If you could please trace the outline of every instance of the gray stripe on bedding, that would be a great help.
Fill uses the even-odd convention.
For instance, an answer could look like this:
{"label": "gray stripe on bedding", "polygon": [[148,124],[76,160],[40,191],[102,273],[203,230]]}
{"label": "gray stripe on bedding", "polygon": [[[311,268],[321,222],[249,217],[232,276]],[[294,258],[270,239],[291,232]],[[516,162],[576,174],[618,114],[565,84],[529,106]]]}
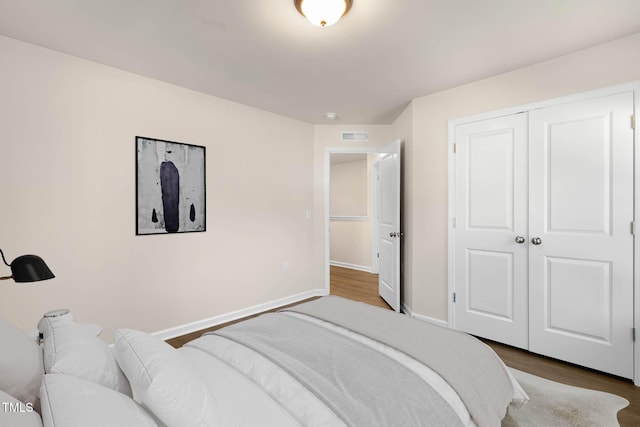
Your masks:
{"label": "gray stripe on bedding", "polygon": [[267,314],[212,332],[250,348],[275,363],[311,391],[341,419],[349,426],[461,426],[462,422],[455,412],[436,390],[406,367],[370,347],[313,323],[293,317],[276,314]]}
{"label": "gray stripe on bedding", "polygon": [[388,310],[334,296],[328,296],[282,310],[300,313],[321,319],[363,335],[387,345],[408,355],[428,366],[444,378],[457,392],[477,425],[481,427],[500,426],[514,392],[507,370],[492,349],[472,336],[453,330],[417,320]]}

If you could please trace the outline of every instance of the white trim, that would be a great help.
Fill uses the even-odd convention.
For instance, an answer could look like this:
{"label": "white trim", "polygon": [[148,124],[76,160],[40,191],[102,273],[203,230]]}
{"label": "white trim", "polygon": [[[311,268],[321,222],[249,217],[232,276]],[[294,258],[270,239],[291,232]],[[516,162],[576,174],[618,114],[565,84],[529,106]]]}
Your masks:
{"label": "white trim", "polygon": [[368,221],[370,218],[367,216],[341,216],[335,215],[330,217],[331,222],[332,221]]}
{"label": "white trim", "polygon": [[448,275],[448,280],[447,303],[448,311],[447,315],[448,323],[452,328],[455,328],[455,309],[452,296],[455,291],[455,278],[454,259],[455,253],[453,219],[456,212],[455,202],[456,188],[456,182],[455,180],[456,172],[455,168],[456,166],[454,149],[455,145],[455,126],[459,123],[449,119],[448,126],[448,211],[447,218],[448,224],[447,228],[448,242],[448,261],[447,265]]}
{"label": "white trim", "polygon": [[411,311],[407,306],[403,304],[402,307],[402,311],[409,316],[418,320],[448,328],[449,326],[448,322],[444,320],[438,319],[432,317],[416,314]]}
{"label": "white trim", "polygon": [[[462,124],[499,117],[542,108],[626,92],[634,92],[634,113],[637,119],[640,108],[640,80],[554,98],[460,118],[448,120],[448,253],[448,319],[450,327],[455,328],[455,312],[451,296],[455,290],[454,263],[454,237],[453,218],[455,214],[455,157],[453,150],[455,139],[455,127]],[[633,325],[640,333],[640,240],[636,234],[634,240],[634,273],[634,320]],[[634,154],[634,221],[639,224],[640,216],[640,175],[639,171],[640,161],[640,150],[635,149]],[[634,384],[640,387],[640,337],[634,342]],[[638,135],[638,124],[634,133],[634,147],[637,147],[640,142]]]}
{"label": "white trim", "polygon": [[401,312],[406,314],[410,316],[410,317],[414,317],[414,315],[411,309],[403,303],[401,305]]}
{"label": "white trim", "polygon": [[198,331],[229,322],[247,317],[290,304],[292,304],[309,298],[329,295],[324,289],[315,289],[291,296],[287,297],[224,314],[159,331],[150,334],[164,340],[166,340]]}
{"label": "white trim", "polygon": [[370,208],[371,222],[370,224],[371,228],[371,272],[375,274],[379,273],[379,206],[379,194],[378,196],[379,188],[379,158],[371,165],[370,181],[371,185],[371,204]]}
{"label": "white trim", "polygon": [[620,93],[636,91],[640,85],[640,79],[632,82],[576,93],[569,95],[543,100],[478,114],[449,120],[450,129],[458,125],[473,122],[515,114],[522,112],[559,105],[561,104],[574,102],[612,95]]}
{"label": "white trim", "polygon": [[371,273],[372,269],[368,266],[364,266],[348,263],[346,263],[338,261],[330,260],[330,265],[339,267],[351,269]]}
{"label": "white trim", "polygon": [[[634,343],[634,384],[640,387],[640,345],[638,333],[640,330],[640,281],[639,277],[640,273],[640,240],[637,232],[634,236],[634,271],[633,275],[634,279],[634,327],[636,331],[636,339]],[[634,220],[635,224],[639,224],[640,214],[640,175],[639,171],[640,161],[640,154],[637,148],[640,141],[638,136],[640,119],[639,115],[640,103],[640,83],[636,82],[634,93],[634,113],[636,120],[636,128],[634,132],[634,168]]]}

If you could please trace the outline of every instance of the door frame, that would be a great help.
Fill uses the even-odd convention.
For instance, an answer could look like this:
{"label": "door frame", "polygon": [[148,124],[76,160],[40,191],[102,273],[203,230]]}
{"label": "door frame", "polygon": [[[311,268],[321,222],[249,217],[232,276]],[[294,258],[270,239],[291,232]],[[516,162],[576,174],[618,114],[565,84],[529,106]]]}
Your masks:
{"label": "door frame", "polygon": [[379,259],[378,255],[379,241],[379,229],[380,223],[379,219],[380,209],[380,198],[379,193],[380,189],[379,182],[379,174],[380,158],[372,164],[372,174],[373,178],[371,188],[371,197],[373,214],[371,220],[371,236],[372,240],[371,251],[371,260],[372,264],[371,271],[374,274],[379,274]]}
{"label": "door frame", "polygon": [[[456,184],[455,155],[454,150],[456,126],[477,121],[505,116],[542,108],[626,92],[634,92],[634,115],[636,122],[634,137],[634,147],[638,147],[640,128],[639,112],[640,108],[640,80],[631,82],[540,101],[449,120],[448,127],[448,228],[448,326],[455,329],[455,315],[453,299],[455,291],[455,271],[454,260],[455,249],[454,240],[455,204]],[[633,273],[634,301],[634,324],[630,326],[635,328],[636,332],[640,332],[640,241],[637,230],[634,236]],[[640,209],[640,149],[635,148],[634,153],[634,211],[633,220],[639,231]],[[638,334],[633,346],[634,374],[633,379],[635,385],[640,387],[640,334]]]}
{"label": "door frame", "polygon": [[[378,147],[325,147],[324,170],[324,249],[324,265],[325,287],[326,294],[330,294],[330,248],[331,244],[330,233],[330,188],[331,154],[377,154],[381,152]],[[372,241],[372,253],[377,250],[377,242]]]}

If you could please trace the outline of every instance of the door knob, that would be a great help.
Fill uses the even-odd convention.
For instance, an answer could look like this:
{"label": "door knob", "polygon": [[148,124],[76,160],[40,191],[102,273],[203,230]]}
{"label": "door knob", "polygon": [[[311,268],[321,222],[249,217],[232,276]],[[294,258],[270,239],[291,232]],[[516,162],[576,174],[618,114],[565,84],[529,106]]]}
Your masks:
{"label": "door knob", "polygon": [[395,232],[391,232],[390,234],[389,232],[389,237],[396,237],[396,233]]}
{"label": "door knob", "polygon": [[516,236],[515,238],[515,242],[519,244],[523,244],[526,240],[524,237],[520,236]]}
{"label": "door knob", "polygon": [[541,238],[537,237],[533,237],[535,238],[532,238],[531,243],[535,245],[540,245],[542,242]]}

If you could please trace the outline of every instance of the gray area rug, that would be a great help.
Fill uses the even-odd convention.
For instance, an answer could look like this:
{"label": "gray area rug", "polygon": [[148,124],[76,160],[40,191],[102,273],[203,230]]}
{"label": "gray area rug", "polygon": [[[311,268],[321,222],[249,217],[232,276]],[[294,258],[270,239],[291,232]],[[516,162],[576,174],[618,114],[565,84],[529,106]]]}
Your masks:
{"label": "gray area rug", "polygon": [[548,427],[575,426],[584,427],[591,426],[598,427],[619,426],[617,419],[617,412],[630,404],[626,399],[612,394],[570,386],[548,380],[520,371],[510,368],[511,371],[530,397],[530,401],[520,409],[510,408],[507,416],[502,423],[502,427]]}

